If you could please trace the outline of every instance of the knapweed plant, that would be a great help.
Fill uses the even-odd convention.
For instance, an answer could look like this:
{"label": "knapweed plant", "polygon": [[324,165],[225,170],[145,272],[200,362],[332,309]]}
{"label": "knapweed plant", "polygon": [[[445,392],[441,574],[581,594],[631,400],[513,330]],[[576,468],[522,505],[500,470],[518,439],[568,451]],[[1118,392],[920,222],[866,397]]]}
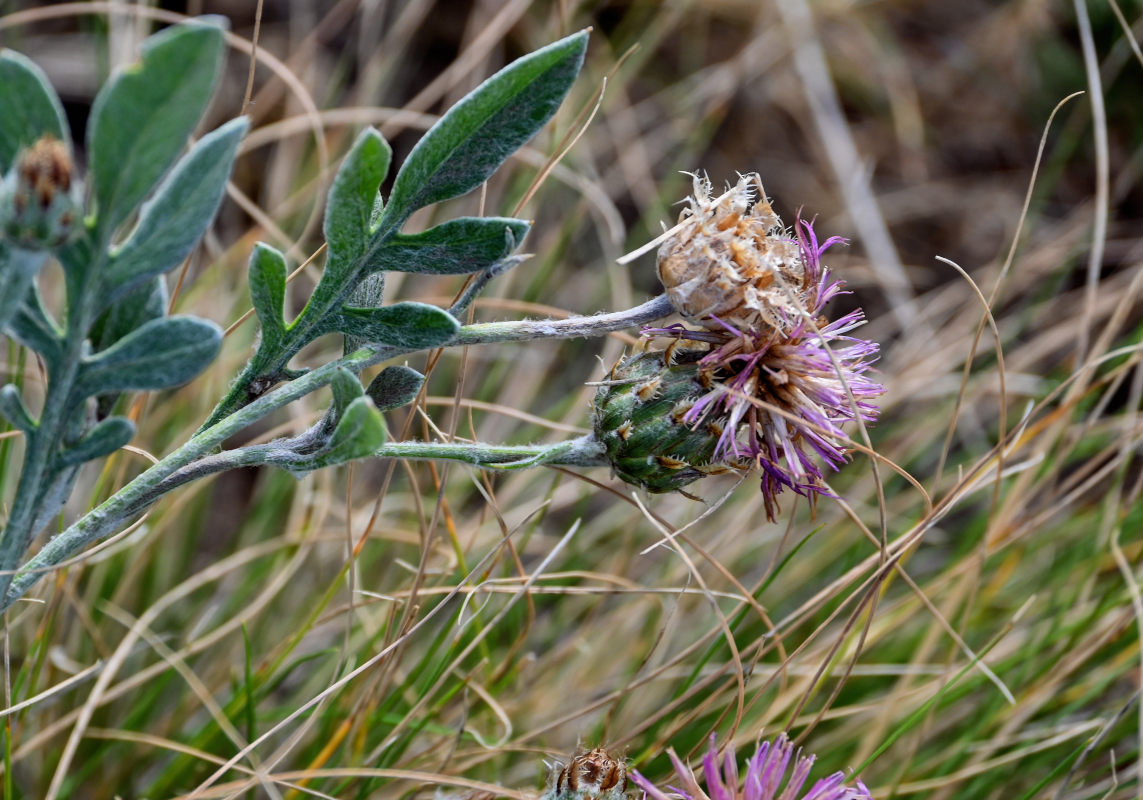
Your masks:
{"label": "knapweed plant", "polygon": [[[4,167],[1,326],[43,363],[46,386],[38,412],[15,384],[0,391],[0,411],[25,436],[23,470],[0,540],[0,595],[6,609],[49,570],[119,529],[166,493],[205,476],[244,466],[274,465],[298,474],[363,458],[446,459],[499,470],[545,465],[610,466],[621,479],[652,491],[674,491],[709,473],[759,469],[769,514],[783,488],[807,495],[827,492],[821,465],[837,468],[846,457],[845,421],[874,419],[872,399],[881,389],[864,374],[877,347],[847,335],[861,322],[860,311],[829,322],[822,308],[841,288],[819,261],[832,239],[820,245],[811,225],[799,220],[791,234],[774,216],[755,176],[714,198],[708,181],[696,179],[695,196],[659,252],[659,272],[668,293],[627,311],[556,321],[519,321],[463,325],[459,320],[488,281],[518,264],[529,221],[495,217],[458,217],[416,234],[401,230],[415,210],[471,192],[550,121],[578,74],[588,40],[586,31],[565,38],[508,65],[460,101],[425,134],[398,170],[387,199],[378,194],[390,168],[390,147],[375,129],[363,130],[345,157],[329,189],[324,219],[325,267],[307,303],[293,319],[286,318],[287,259],[267,243],[255,246],[249,260],[249,292],[262,329],[254,354],[195,435],[25,559],[32,540],[60,514],[82,466],[124,447],[135,432],[118,399],[126,392],[165,389],[191,380],[214,359],[222,338],[216,324],[190,317],[168,316],[164,274],[181,264],[200,240],[218,207],[246,122],[239,118],[200,138],[180,157],[213,92],[222,59],[223,29],[207,19],[172,27],[146,41],[140,63],[114,76],[96,98],[86,136],[87,174],[79,175],[59,101],[38,68],[25,57],[6,51],[0,59],[0,166]],[[645,330],[648,349],[617,364],[596,394],[593,434],[544,447],[388,440],[383,413],[415,400],[425,378],[408,366],[390,365],[363,387],[361,370],[418,351],[493,342],[593,336],[658,320],[677,311],[686,322]],[[223,450],[226,440],[271,413],[328,385],[333,401],[319,421],[300,435]],[[383,303],[386,272],[471,276],[466,288],[449,308],[414,302]],[[345,337],[345,357],[307,369],[290,363],[308,344],[331,333]],[[56,314],[42,298],[36,275],[54,257],[63,268],[66,300]]]}

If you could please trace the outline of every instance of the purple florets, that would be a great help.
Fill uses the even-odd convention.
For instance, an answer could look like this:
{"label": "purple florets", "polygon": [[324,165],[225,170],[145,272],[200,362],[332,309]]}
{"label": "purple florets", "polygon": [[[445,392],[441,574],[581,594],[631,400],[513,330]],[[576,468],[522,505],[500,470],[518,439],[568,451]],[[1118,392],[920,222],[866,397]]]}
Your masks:
{"label": "purple florets", "polygon": [[811,498],[818,494],[828,494],[820,462],[836,471],[847,459],[847,441],[841,425],[859,418],[867,423],[876,419],[878,408],[870,401],[882,393],[884,388],[865,374],[879,353],[877,344],[848,334],[866,321],[859,309],[832,321],[821,315],[825,304],[843,291],[844,283],[821,264],[821,256],[830,246],[846,241],[834,236],[819,244],[811,222],[798,219],[794,227],[802,272],[797,285],[787,282],[779,287],[788,301],[770,308],[773,321],[750,329],[708,314],[697,331],[681,324],[644,330],[644,335],[705,343],[709,350],[699,363],[705,382],[710,388],[685,415],[684,421],[693,427],[715,419],[722,428],[714,458],[739,464],[751,463],[762,472],[761,486],[768,516],[773,520],[777,510],[776,496],[786,489]]}
{"label": "purple florets", "polygon": [[[813,755],[803,756],[800,749],[796,752],[785,733],[771,742],[763,742],[746,766],[746,773],[740,785],[738,768],[734,748],[728,745],[720,767],[718,754],[712,734],[709,750],[703,760],[703,779],[705,790],[699,784],[693,772],[673,752],[669,752],[680,785],[668,787],[671,793],[686,800],[872,800],[872,796],[860,780],[853,786],[846,785],[846,774],[838,772],[817,781],[803,794],[803,789],[815,759]],[[672,800],[672,795],[661,790],[636,771],[632,771],[631,778],[651,800]],[[792,771],[788,770],[792,759],[794,763]]]}

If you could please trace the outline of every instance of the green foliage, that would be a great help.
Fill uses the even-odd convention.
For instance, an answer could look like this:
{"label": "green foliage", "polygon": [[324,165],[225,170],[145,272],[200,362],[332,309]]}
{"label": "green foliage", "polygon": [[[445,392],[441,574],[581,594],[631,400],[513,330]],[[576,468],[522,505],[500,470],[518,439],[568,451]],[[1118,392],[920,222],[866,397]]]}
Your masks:
{"label": "green foliage", "polygon": [[331,328],[370,343],[380,343],[407,349],[416,350],[440,346],[451,340],[459,329],[460,323],[447,312],[434,306],[415,302],[403,302],[377,308],[358,308],[343,306],[340,311],[329,323]]}
{"label": "green foliage", "polygon": [[383,419],[371,400],[365,397],[358,397],[349,404],[342,413],[335,428],[326,445],[304,464],[306,469],[315,469],[339,464],[372,455],[385,442],[386,436]]}
{"label": "green foliage", "polygon": [[29,146],[46,134],[65,142],[69,140],[68,130],[60,100],[41,69],[25,56],[12,50],[0,49],[0,108],[3,112],[0,116],[0,174],[6,172],[13,164],[20,150]]}
{"label": "green foliage", "polygon": [[74,399],[129,390],[153,390],[167,388],[185,383],[204,369],[215,357],[221,344],[222,332],[214,323],[188,316],[172,316],[149,321],[129,333],[105,350],[83,360],[74,389]]}
{"label": "green foliage", "polygon": [[425,381],[425,376],[416,370],[402,365],[394,365],[385,368],[372,380],[366,389],[366,393],[380,410],[387,411],[406,405],[415,399]]}
{"label": "green foliage", "polygon": [[87,133],[91,186],[95,207],[93,213],[106,237],[135,209],[177,157],[200,118],[214,90],[221,66],[223,38],[219,25],[204,19],[169,28],[149,38],[144,44],[141,63],[124,70],[110,80],[95,98]]}
{"label": "green foliage", "polygon": [[367,127],[359,136],[344,160],[329,191],[323,228],[329,251],[328,261],[322,280],[336,285],[346,280],[360,258],[368,250],[382,202],[378,189],[388,172],[392,149],[376,130]]}
{"label": "green foliage", "polygon": [[263,339],[269,339],[269,346],[279,346],[288,328],[284,315],[287,269],[284,255],[269,245],[261,242],[256,244],[250,258],[249,271],[249,283],[252,303],[261,324]]}
{"label": "green foliage", "polygon": [[78,442],[65,450],[59,458],[60,466],[76,466],[85,462],[107,456],[127,444],[135,433],[135,425],[124,417],[113,416],[103,420],[90,429]]}
{"label": "green foliage", "polygon": [[25,407],[16,386],[12,384],[8,384],[0,388],[0,414],[13,426],[26,434],[33,434],[37,426],[36,421]]}
{"label": "green foliage", "polygon": [[[387,206],[377,192],[390,167],[390,148],[378,132],[369,127],[360,134],[340,166],[327,197],[324,228],[329,253],[321,280],[297,318],[287,326],[281,316],[285,262],[262,244],[251,259],[251,289],[254,306],[265,327],[257,350],[229,393],[216,408],[204,427],[211,427],[264,394],[272,386],[290,376],[289,361],[314,339],[334,331],[345,334],[348,353],[366,344],[409,350],[445,345],[460,326],[448,312],[419,304],[382,305],[385,270],[443,275],[481,273],[477,289],[493,275],[519,262],[512,254],[527,233],[529,222],[508,218],[454,219],[422,233],[403,235],[398,229],[415,209],[471,191],[550,120],[570,88],[582,64],[588,34],[581,32],[527,55],[499,71],[453,107],[421,138],[399,171]],[[459,307],[466,308],[473,298],[469,293]]]}
{"label": "green foliage", "polygon": [[[128,442],[136,429],[126,417],[108,416],[121,392],[170,388],[188,382],[217,356],[223,334],[214,323],[188,316],[165,317],[167,301],[162,275],[184,261],[201,238],[217,210],[247,121],[237,119],[206,135],[179,159],[213,92],[221,64],[223,33],[217,22],[198,20],[167,29],[144,42],[141,62],[116,73],[96,96],[87,133],[90,200],[86,224],[79,224],[79,176],[75,176],[69,147],[40,139],[45,132],[66,142],[66,130],[59,100],[30,60],[6,51],[0,57],[0,162],[21,161],[0,192],[0,238],[0,279],[8,285],[0,306],[0,331],[38,353],[47,371],[47,390],[37,417],[29,412],[15,383],[0,389],[0,410],[28,436],[18,488],[0,540],[0,590],[6,593],[13,571],[34,535],[66,501],[81,464],[110,455]],[[60,321],[53,319],[32,279],[49,253],[63,266],[66,297]],[[139,221],[121,243],[112,241],[117,228],[136,212]],[[12,214],[36,209],[43,219],[17,219]]]}
{"label": "green foliage", "polygon": [[579,72],[587,45],[587,32],[579,32],[519,59],[492,77],[450,109],[416,145],[398,173],[385,214],[386,220],[402,221],[418,208],[467,193],[485,181],[505,159],[531,138],[555,113]]}
{"label": "green foliage", "polygon": [[4,287],[4,291],[0,293],[0,330],[9,322],[17,310],[47,258],[47,253],[30,251],[17,247],[12,247],[0,240],[0,282]]}
{"label": "green foliage", "polygon": [[475,273],[488,268],[510,255],[528,233],[531,224],[522,220],[507,218],[471,218],[465,217],[448,221],[418,234],[394,234],[371,254],[367,271],[389,271],[446,275]]}
{"label": "green foliage", "polygon": [[217,211],[239,143],[247,128],[247,119],[238,117],[200,139],[156,190],[153,197],[141,208],[139,224],[121,246],[112,249],[104,280],[106,285],[102,293],[105,302],[112,302],[151,279],[170,270],[182,262],[201,238]]}
{"label": "green foliage", "polygon": [[40,68],[20,53],[0,48],[0,175],[0,287],[0,332],[8,322],[46,260],[46,255],[35,248],[31,251],[20,245],[5,243],[3,230],[16,210],[10,206],[18,178],[15,167],[17,156],[44,136],[50,136],[66,144],[66,149],[70,152],[70,137],[60,100]]}

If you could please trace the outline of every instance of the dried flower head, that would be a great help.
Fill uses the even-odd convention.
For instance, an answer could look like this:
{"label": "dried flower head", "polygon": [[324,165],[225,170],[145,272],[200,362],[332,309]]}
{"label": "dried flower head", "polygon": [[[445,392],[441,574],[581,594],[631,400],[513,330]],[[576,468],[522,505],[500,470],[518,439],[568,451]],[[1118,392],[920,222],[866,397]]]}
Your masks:
{"label": "dried flower head", "polygon": [[796,309],[790,293],[802,291],[806,279],[797,244],[783,235],[781,223],[766,197],[757,173],[741,177],[736,186],[713,198],[710,181],[704,176],[693,175],[694,194],[680,215],[678,231],[662,244],[658,253],[658,273],[673,305],[684,317],[710,327],[713,317],[735,326],[752,329],[768,326],[779,327]]}
{"label": "dried flower head", "polygon": [[709,197],[709,182],[696,180],[696,194],[683,218],[692,222],[660,250],[660,271],[669,295],[684,317],[703,326],[699,330],[684,324],[644,329],[645,337],[675,339],[671,346],[706,347],[698,362],[700,382],[707,387],[681,418],[692,429],[717,427],[720,433],[710,461],[741,466],[751,463],[762,472],[762,489],[768,517],[774,519],[778,509],[775,497],[787,488],[812,500],[816,494],[828,494],[819,462],[836,471],[847,459],[848,439],[841,426],[854,420],[874,421],[878,410],[872,402],[884,389],[866,374],[879,351],[875,343],[848,335],[865,321],[859,309],[832,321],[823,315],[825,305],[844,288],[821,262],[822,253],[843,239],[833,236],[820,244],[811,223],[798,219],[792,234],[786,232],[764,198],[750,206],[758,176],[748,176],[720,198]]}
{"label": "dried flower head", "polygon": [[[671,800],[672,796],[693,800],[873,800],[864,783],[857,781],[855,787],[847,786],[845,773],[838,772],[817,781],[805,794],[801,793],[816,757],[812,755],[803,756],[800,749],[795,753],[787,736],[783,733],[774,742],[763,742],[748,763],[744,779],[740,785],[738,767],[733,746],[728,746],[720,768],[718,753],[712,735],[709,749],[703,761],[704,788],[700,786],[693,772],[673,752],[669,751],[680,785],[670,787],[673,795],[666,794],[635,770],[631,780],[653,800]],[[794,762],[793,770],[786,778],[791,758]]]}
{"label": "dried flower head", "polygon": [[602,748],[597,748],[576,756],[556,773],[541,800],[625,800],[628,783],[626,767],[623,761],[614,758]]}

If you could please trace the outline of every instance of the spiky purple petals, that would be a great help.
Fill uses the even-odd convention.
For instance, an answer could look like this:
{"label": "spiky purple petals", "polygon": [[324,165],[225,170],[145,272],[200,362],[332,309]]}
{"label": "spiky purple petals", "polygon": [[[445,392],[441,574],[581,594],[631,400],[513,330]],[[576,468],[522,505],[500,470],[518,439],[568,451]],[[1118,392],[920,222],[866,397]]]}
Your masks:
{"label": "spiky purple petals", "polygon": [[631,780],[653,800],[672,800],[679,797],[689,800],[873,800],[868,790],[859,780],[853,786],[847,785],[845,773],[837,772],[817,781],[803,794],[803,789],[809,777],[816,756],[803,754],[800,749],[796,751],[784,732],[775,740],[762,743],[752,758],[747,762],[745,777],[740,783],[734,747],[728,746],[720,764],[713,734],[709,749],[703,760],[703,780],[705,787],[700,786],[693,772],[673,752],[669,751],[679,784],[664,792],[637,771],[632,771]]}
{"label": "spiky purple petals", "polygon": [[787,488],[811,499],[817,494],[827,494],[822,465],[836,471],[847,461],[848,439],[841,426],[859,419],[866,423],[876,420],[877,408],[872,402],[884,389],[866,373],[878,355],[878,344],[850,335],[866,321],[859,309],[832,321],[821,315],[826,304],[845,288],[821,262],[822,253],[844,239],[833,236],[820,244],[811,223],[798,219],[794,229],[800,260],[800,281],[780,286],[788,302],[769,307],[769,322],[750,327],[714,316],[705,317],[699,330],[682,324],[643,330],[645,336],[704,343],[709,350],[699,363],[711,390],[698,398],[683,420],[694,427],[716,420],[722,430],[714,455],[715,461],[752,462],[759,469],[767,514],[772,520],[777,514],[777,496]]}

